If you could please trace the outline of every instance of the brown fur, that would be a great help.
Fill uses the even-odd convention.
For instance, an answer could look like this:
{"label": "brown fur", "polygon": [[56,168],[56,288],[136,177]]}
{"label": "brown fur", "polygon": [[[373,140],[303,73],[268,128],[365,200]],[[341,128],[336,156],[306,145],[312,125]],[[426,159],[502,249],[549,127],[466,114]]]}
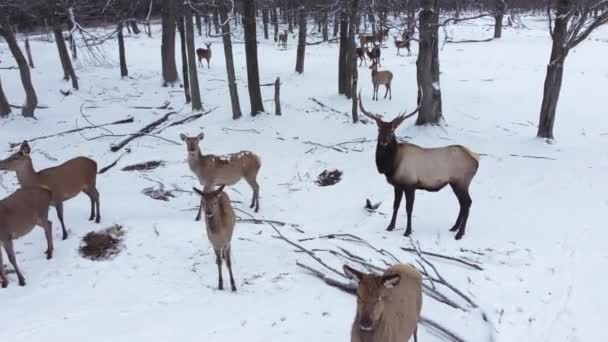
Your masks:
{"label": "brown fur", "polygon": [[53,193],[52,202],[56,209],[58,217],[62,227],[64,241],[68,237],[63,218],[63,203],[83,192],[88,196],[91,202],[91,211],[89,220],[95,220],[96,224],[100,222],[100,206],[99,193],[96,187],[97,163],[91,159],[84,157],[79,157],[71,159],[57,166],[35,172],[30,155],[31,150],[28,142],[23,142],[19,151],[8,157],[7,159],[0,161],[0,170],[14,171],[21,186],[26,186],[43,185],[49,187]]}
{"label": "brown fur", "polygon": [[194,188],[195,191],[201,196],[204,207],[207,236],[216,254],[216,261],[218,268],[218,289],[223,290],[222,265],[222,260],[226,262],[229,272],[232,292],[236,292],[236,287],[232,271],[231,258],[231,240],[233,233],[236,220],[235,214],[230,202],[228,195],[223,191],[224,184],[219,189],[208,192],[204,192]]}
{"label": "brown fur", "polygon": [[[203,155],[200,149],[199,142],[204,138],[204,134],[200,133],[197,137],[189,137],[184,134],[180,134],[180,139],[186,143],[188,154],[188,162],[190,169],[197,177],[204,191],[211,190],[214,186],[223,185],[229,186],[235,184],[244,178],[253,190],[251,208],[255,208],[255,212],[259,212],[259,185],[257,182],[257,177],[261,164],[261,158],[254,153],[249,151],[243,151],[236,153],[223,156],[210,155]],[[196,221],[200,220],[201,215],[202,201],[197,215]]]}
{"label": "brown fur", "polygon": [[400,55],[400,49],[404,48],[407,49],[408,53],[408,56],[411,56],[410,44],[410,40],[397,40],[396,36],[395,38],[394,36],[394,44],[398,51],[397,50],[397,55]]}
{"label": "brown fur", "polygon": [[288,31],[286,30],[282,32],[279,32],[278,35],[278,46],[282,46],[285,48],[286,48],[288,37]]}
{"label": "brown fur", "polygon": [[372,66],[368,69],[371,69],[372,82],[373,86],[373,100],[378,100],[378,91],[380,85],[384,85],[386,89],[384,99],[389,93],[389,99],[392,99],[392,94],[391,85],[393,78],[393,73],[387,70],[385,71],[377,71],[378,65],[374,60]]}
{"label": "brown fur", "polygon": [[198,58],[199,66],[203,68],[202,59],[203,59],[207,60],[208,68],[210,68],[210,60],[212,56],[211,45],[211,43],[205,43],[207,49],[199,48],[196,51],[197,56]]}
{"label": "brown fur", "polygon": [[44,186],[34,186],[21,188],[0,201],[0,280],[2,288],[8,287],[8,279],[5,273],[2,257],[2,246],[7,254],[10,262],[13,266],[17,274],[20,286],[25,286],[25,280],[17,264],[13,241],[14,240],[30,233],[37,224],[45,229],[45,235],[47,242],[47,259],[51,259],[53,254],[52,228],[52,224],[48,219],[48,212],[51,201],[51,192],[49,188]]}
{"label": "brown fur", "polygon": [[420,316],[422,305],[422,276],[411,264],[398,264],[388,268],[382,275],[364,274],[347,266],[344,267],[345,273],[358,282],[357,297],[357,312],[351,328],[351,342],[408,342],[413,335],[417,341],[417,326]]}

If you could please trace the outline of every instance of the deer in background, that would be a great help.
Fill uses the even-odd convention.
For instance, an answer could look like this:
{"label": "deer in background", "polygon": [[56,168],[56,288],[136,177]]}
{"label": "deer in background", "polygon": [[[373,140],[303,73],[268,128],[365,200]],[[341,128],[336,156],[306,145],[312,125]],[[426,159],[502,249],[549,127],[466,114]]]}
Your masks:
{"label": "deer in background", "polygon": [[278,46],[283,46],[285,49],[286,47],[286,46],[288,38],[288,30],[284,30],[283,32],[279,32],[278,35]]}
{"label": "deer in background", "polygon": [[51,191],[48,187],[41,185],[25,187],[19,189],[12,194],[0,201],[0,280],[2,288],[8,287],[8,279],[4,270],[4,266],[2,258],[2,247],[3,247],[17,275],[20,286],[25,286],[25,279],[20,270],[17,264],[13,241],[14,240],[30,233],[37,224],[44,228],[47,245],[46,255],[47,259],[51,259],[53,255],[52,224],[48,219],[48,213],[51,202],[52,195]]}
{"label": "deer in background", "polygon": [[31,149],[27,141],[23,141],[19,151],[13,154],[6,159],[0,161],[0,170],[12,171],[16,173],[17,179],[22,187],[44,185],[52,190],[52,204],[55,208],[63,231],[63,240],[67,239],[68,235],[64,222],[63,215],[63,203],[83,192],[90,198],[91,206],[89,221],[100,222],[100,195],[96,187],[97,164],[94,160],[84,157],[77,157],[69,160],[57,166],[49,168],[36,172],[33,166],[32,160],[30,156]]}
{"label": "deer in background", "polygon": [[381,49],[379,45],[374,44],[374,45],[371,50],[366,50],[366,53],[370,61],[377,63],[380,67],[381,65],[380,59],[381,57]]}
{"label": "deer in background", "polygon": [[378,90],[380,85],[384,85],[386,88],[384,99],[390,92],[389,100],[392,99],[392,95],[391,84],[393,77],[393,73],[387,70],[383,71],[377,71],[378,65],[374,60],[372,65],[368,68],[372,70],[371,73],[373,88],[373,100],[378,101]]}
{"label": "deer in background", "polygon": [[209,63],[212,56],[211,45],[211,43],[205,43],[207,49],[199,48],[196,50],[197,58],[198,56],[199,67],[203,67],[202,61],[203,57],[207,62],[208,66],[209,69],[210,67]]}
{"label": "deer in background", "polygon": [[355,53],[357,57],[360,61],[359,66],[365,61],[366,66],[367,64],[367,62],[365,56],[365,51],[363,47],[356,47],[355,52]]}
{"label": "deer in background", "polygon": [[397,36],[394,36],[394,42],[395,46],[397,49],[397,54],[399,57],[400,53],[400,49],[404,48],[407,49],[408,53],[407,56],[411,56],[410,44],[410,40],[397,40]]}
{"label": "deer in background", "polygon": [[217,190],[206,192],[201,191],[195,188],[192,189],[201,196],[205,214],[205,220],[207,236],[215,252],[218,271],[218,289],[223,291],[222,264],[224,260],[229,271],[231,288],[233,292],[236,292],[236,287],[233,275],[231,261],[231,239],[233,234],[236,218],[235,214],[230,202],[228,195],[223,190],[225,185],[221,185]]}
{"label": "deer in background", "polygon": [[460,203],[460,210],[456,221],[450,231],[457,232],[454,239],[459,240],[464,236],[469,212],[472,202],[469,192],[469,187],[478,169],[479,163],[479,156],[464,146],[458,145],[453,145],[437,148],[425,148],[409,143],[398,143],[395,136],[395,130],[408,118],[416,114],[421,106],[409,114],[402,113],[391,121],[387,122],[382,120],[378,115],[370,113],[364,109],[361,98],[359,96],[359,106],[363,114],[375,121],[378,127],[378,133],[376,153],[376,164],[378,172],[385,175],[388,183],[394,187],[394,200],[392,217],[387,230],[391,231],[395,229],[396,218],[402,198],[404,193],[406,199],[407,227],[404,235],[409,236],[412,231],[411,219],[415,197],[415,190],[421,190],[437,192],[449,184]]}
{"label": "deer in background", "polygon": [[419,271],[413,266],[409,264],[398,264],[388,268],[382,275],[365,274],[346,265],[343,268],[346,275],[357,282],[357,310],[351,329],[351,342],[407,342],[414,335],[414,342],[417,342],[417,328],[422,306],[422,277]]}
{"label": "deer in background", "polygon": [[[255,208],[255,212],[259,212],[259,185],[257,182],[257,177],[261,164],[261,158],[252,152],[246,151],[222,156],[210,155],[202,155],[199,142],[204,139],[204,133],[200,133],[197,137],[189,137],[184,134],[180,134],[180,139],[186,143],[188,158],[188,164],[190,169],[196,176],[203,187],[203,191],[208,191],[215,186],[222,185],[230,186],[235,184],[244,178],[253,190],[253,193],[250,208]],[[201,203],[195,220],[199,221],[201,217],[201,209],[204,203]]]}

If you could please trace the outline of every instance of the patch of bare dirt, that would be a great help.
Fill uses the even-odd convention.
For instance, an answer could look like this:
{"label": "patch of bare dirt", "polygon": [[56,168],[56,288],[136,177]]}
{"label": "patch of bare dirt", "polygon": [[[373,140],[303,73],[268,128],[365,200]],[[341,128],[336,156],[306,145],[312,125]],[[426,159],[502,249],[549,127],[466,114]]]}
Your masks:
{"label": "patch of bare dirt", "polygon": [[122,251],[124,247],[123,240],[125,232],[120,225],[114,225],[110,227],[99,231],[92,231],[86,234],[83,238],[79,251],[82,257],[96,261],[109,260],[113,258]]}
{"label": "patch of bare dirt", "polygon": [[334,185],[341,181],[342,173],[342,171],[335,169],[337,170],[325,170],[320,174],[319,175],[315,181],[315,183],[319,186],[329,186]]}

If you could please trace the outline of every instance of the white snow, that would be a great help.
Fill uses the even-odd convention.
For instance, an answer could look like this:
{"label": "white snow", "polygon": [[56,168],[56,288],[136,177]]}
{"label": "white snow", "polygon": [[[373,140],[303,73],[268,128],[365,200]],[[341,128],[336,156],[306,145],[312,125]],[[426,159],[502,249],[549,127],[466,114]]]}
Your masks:
{"label": "white snow", "polygon": [[[274,116],[273,87],[262,87],[267,113],[250,118],[243,43],[235,42],[234,51],[241,106],[245,117],[232,121],[221,40],[197,37],[197,46],[213,40],[214,54],[210,68],[198,68],[204,108],[220,108],[188,125],[168,128],[159,135],[180,145],[147,136],[130,143],[131,153],[97,180],[101,196],[102,224],[88,223],[89,201],[83,194],[64,205],[70,238],[62,242],[55,212],[51,210],[56,248],[53,260],[45,260],[42,228],[15,242],[27,287],[18,287],[15,273],[9,273],[10,287],[0,290],[0,341],[117,341],[348,341],[356,299],[328,286],[295,265],[296,259],[316,268],[316,262],[279,239],[268,225],[238,223],[232,246],[238,294],[217,291],[215,260],[202,223],[193,221],[199,197],[179,191],[171,202],[155,201],[141,194],[143,188],[156,185],[143,176],[163,182],[167,190],[198,185],[185,160],[186,150],[178,133],[196,134],[204,128],[206,138],[200,143],[205,153],[227,154],[249,149],[262,156],[260,214],[248,209],[252,189],[243,181],[227,190],[241,218],[256,217],[298,224],[303,234],[288,226],[278,228],[292,240],[332,233],[352,233],[411,262],[414,256],[399,249],[409,245],[404,237],[405,211],[401,207],[396,231],[385,232],[392,208],[393,190],[376,170],[374,156],[377,129],[371,125],[351,124],[348,117],[325,110],[309,100],[310,96],[348,114],[352,103],[337,94],[337,44],[307,46],[304,75],[294,74],[297,41],[290,39],[287,50],[277,48],[273,40],[264,40],[260,29],[259,55],[262,84],[281,78],[283,117]],[[397,133],[422,146],[462,144],[482,154],[479,171],[471,186],[473,204],[465,238],[456,242],[449,230],[458,214],[458,203],[449,188],[437,193],[417,192],[412,233],[424,250],[478,260],[485,271],[477,271],[432,259],[444,276],[479,303],[496,329],[490,332],[477,311],[458,312],[425,296],[423,314],[446,326],[468,341],[527,341],[604,341],[604,311],[608,304],[604,275],[607,264],[608,183],[604,181],[608,164],[608,120],[605,99],[608,80],[608,26],[600,29],[568,55],[555,127],[556,144],[534,138],[551,42],[543,18],[524,17],[529,30],[505,28],[502,39],[480,44],[446,44],[440,52],[444,126],[419,128],[409,119]],[[121,81],[118,65],[92,66],[81,62],[76,65],[81,89],[66,98],[58,91],[71,86],[63,81],[55,44],[31,38],[35,69],[31,72],[40,103],[51,108],[36,110],[37,120],[24,120],[16,109],[8,119],[0,119],[0,157],[9,156],[8,143],[87,125],[78,108],[87,100],[84,112],[97,125],[134,115],[135,124],[106,127],[115,134],[131,133],[165,114],[165,110],[137,110],[132,106],[159,106],[168,99],[182,118],[191,113],[179,86],[162,89],[160,77],[160,25],[154,25],[152,40],[143,33],[125,38],[130,77]],[[393,100],[371,101],[370,71],[361,67],[360,84],[366,108],[390,118],[416,105],[415,43],[412,57],[399,57],[389,40],[381,65],[394,73]],[[93,130],[32,142],[34,166],[39,169],[79,155],[93,157],[102,168],[119,156],[108,148],[121,137],[90,138],[109,133],[103,130]],[[93,262],[78,256],[79,240],[89,231],[117,223],[126,227],[126,249],[111,261]],[[3,87],[11,104],[22,104],[24,97],[17,70],[0,70]],[[489,37],[494,29],[484,19],[451,28],[457,38]],[[310,249],[344,246],[365,257],[374,255],[365,247],[328,240],[301,243]],[[341,183],[321,188],[313,183],[320,171],[337,168],[344,172]],[[123,166],[151,160],[165,160],[167,165],[144,174],[119,171]],[[14,174],[2,173],[0,194],[3,198],[18,186]],[[309,145],[307,141],[327,146],[364,137],[368,141],[349,145],[345,152]],[[1,66],[15,65],[5,43],[1,42]],[[382,203],[377,214],[364,211],[365,198]],[[441,341],[424,327],[419,332],[419,341]],[[318,253],[334,267],[341,267],[342,261],[328,254]],[[110,58],[119,59],[114,40],[105,50]],[[526,158],[514,155],[544,156],[555,160]]]}

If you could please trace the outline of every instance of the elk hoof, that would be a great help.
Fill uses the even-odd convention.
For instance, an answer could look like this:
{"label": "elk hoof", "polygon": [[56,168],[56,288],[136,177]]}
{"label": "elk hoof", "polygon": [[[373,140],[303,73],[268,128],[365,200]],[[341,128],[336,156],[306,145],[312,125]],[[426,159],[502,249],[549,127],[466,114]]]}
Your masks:
{"label": "elk hoof", "polygon": [[453,226],[450,230],[451,232],[455,232],[459,229],[458,225]]}
{"label": "elk hoof", "polygon": [[461,240],[464,234],[460,232],[456,234],[455,239],[456,240]]}
{"label": "elk hoof", "polygon": [[7,288],[8,286],[8,281],[3,281],[1,285],[3,289],[4,288]]}
{"label": "elk hoof", "polygon": [[406,230],[404,234],[405,237],[409,237],[411,234],[411,230]]}
{"label": "elk hoof", "polygon": [[25,286],[26,284],[25,280],[23,279],[19,279],[19,286]]}
{"label": "elk hoof", "polygon": [[95,223],[99,224],[100,222],[100,217],[98,217],[95,219]]}
{"label": "elk hoof", "polygon": [[45,253],[47,256],[46,260],[47,259],[48,260],[52,259],[53,255],[54,254],[50,251],[46,251]]}
{"label": "elk hoof", "polygon": [[67,240],[68,236],[68,234],[64,232],[62,238],[62,240]]}
{"label": "elk hoof", "polygon": [[394,224],[390,224],[387,228],[386,230],[389,231],[393,231],[395,227],[395,226]]}

